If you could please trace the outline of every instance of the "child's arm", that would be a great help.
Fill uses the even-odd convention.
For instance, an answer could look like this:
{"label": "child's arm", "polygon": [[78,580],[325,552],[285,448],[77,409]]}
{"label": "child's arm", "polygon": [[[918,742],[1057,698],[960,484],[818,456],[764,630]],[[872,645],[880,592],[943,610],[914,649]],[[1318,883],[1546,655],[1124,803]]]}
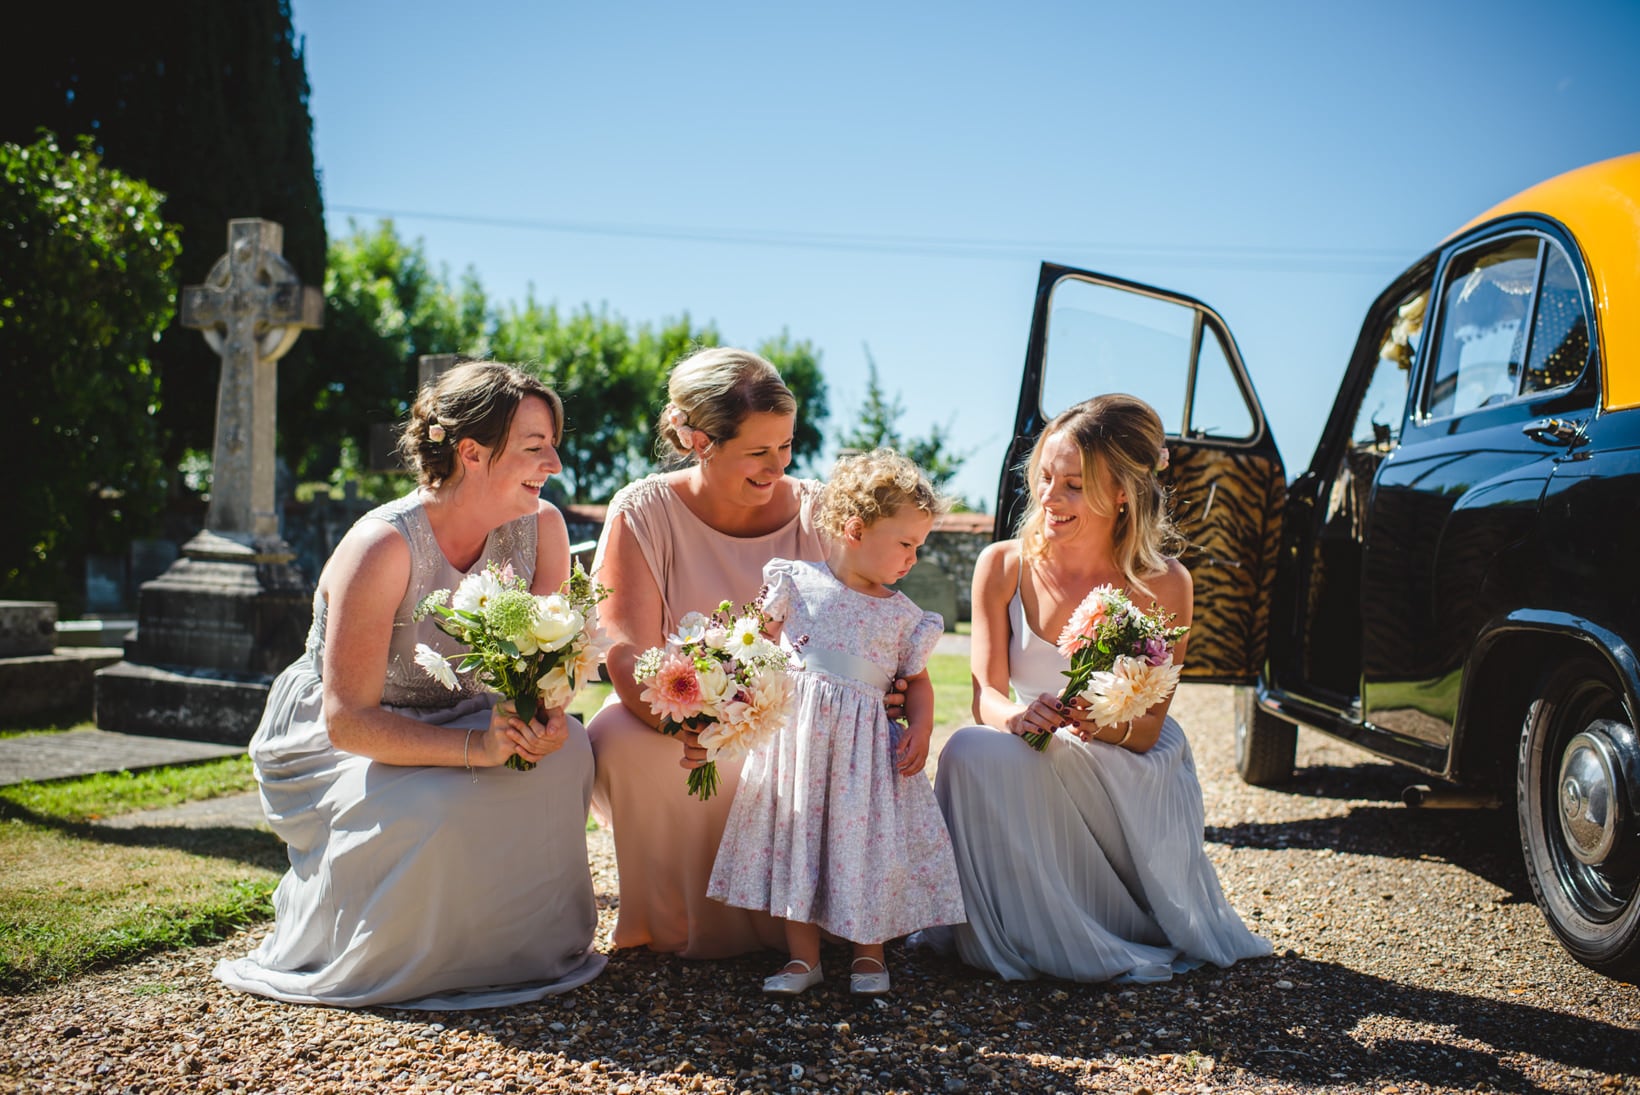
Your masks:
{"label": "child's arm", "polygon": [[934,696],[930,678],[926,669],[907,678],[906,700],[904,705],[907,728],[901,735],[896,764],[897,771],[903,776],[919,775],[926,763],[932,731]]}

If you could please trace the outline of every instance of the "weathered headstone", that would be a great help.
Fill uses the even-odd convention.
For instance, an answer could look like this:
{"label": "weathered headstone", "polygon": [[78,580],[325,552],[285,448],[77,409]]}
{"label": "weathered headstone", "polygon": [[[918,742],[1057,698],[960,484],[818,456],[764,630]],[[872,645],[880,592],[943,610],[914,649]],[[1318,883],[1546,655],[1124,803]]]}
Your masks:
{"label": "weathered headstone", "polygon": [[939,613],[943,619],[945,631],[954,631],[958,616],[956,583],[936,564],[926,560],[916,564],[894,588],[903,593],[923,610]]}
{"label": "weathered headstone", "polygon": [[227,253],[214,265],[204,284],[183,289],[181,322],[200,331],[222,358],[211,492],[204,528],[183,546],[183,556],[140,590],[137,632],[126,644],[126,661],[97,674],[97,722],[103,729],[244,744],[256,726],[272,676],[300,652],[310,620],[311,588],[279,533],[275,496],[276,363],[302,332],[322,322],[323,298],[318,289],[304,286],[281,253],[282,227],[261,219],[235,219],[229,224]]}
{"label": "weathered headstone", "polygon": [[[397,448],[400,425],[396,423],[376,423],[371,426],[368,468],[374,472],[387,473],[407,471]],[[461,360],[457,354],[425,354],[418,358],[418,391],[433,383],[440,375],[452,368]]]}

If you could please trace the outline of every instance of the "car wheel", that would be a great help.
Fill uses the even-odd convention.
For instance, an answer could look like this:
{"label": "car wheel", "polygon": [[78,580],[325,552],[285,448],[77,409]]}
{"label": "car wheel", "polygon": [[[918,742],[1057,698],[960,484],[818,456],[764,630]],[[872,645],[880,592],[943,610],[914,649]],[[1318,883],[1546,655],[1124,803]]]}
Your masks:
{"label": "car wheel", "polygon": [[1234,689],[1235,762],[1243,782],[1257,786],[1273,786],[1287,782],[1292,778],[1296,754],[1297,726],[1265,711],[1257,705],[1255,688],[1245,686]]}
{"label": "car wheel", "polygon": [[1546,675],[1528,709],[1521,732],[1517,768],[1517,813],[1526,867],[1539,905],[1551,929],[1577,961],[1610,976],[1632,981],[1640,972],[1640,869],[1640,742],[1620,687],[1603,663],[1581,657]]}

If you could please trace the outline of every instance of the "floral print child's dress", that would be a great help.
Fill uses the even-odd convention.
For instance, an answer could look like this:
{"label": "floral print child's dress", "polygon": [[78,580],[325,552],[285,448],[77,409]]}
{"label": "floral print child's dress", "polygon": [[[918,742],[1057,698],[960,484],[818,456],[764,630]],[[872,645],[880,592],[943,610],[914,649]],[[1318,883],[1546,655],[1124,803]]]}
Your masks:
{"label": "floral print child's dress", "polygon": [[898,730],[887,717],[882,700],[892,680],[922,671],[944,626],[938,613],[924,612],[900,592],[883,599],[849,589],[823,564],[775,559],[764,567],[768,615],[784,621],[783,635],[792,642],[806,635],[791,722],[747,759],[708,887],[710,898],[819,927],[852,943],[879,943],[925,927],[963,922],[964,910],[951,842],[927,776],[903,777],[894,769]]}

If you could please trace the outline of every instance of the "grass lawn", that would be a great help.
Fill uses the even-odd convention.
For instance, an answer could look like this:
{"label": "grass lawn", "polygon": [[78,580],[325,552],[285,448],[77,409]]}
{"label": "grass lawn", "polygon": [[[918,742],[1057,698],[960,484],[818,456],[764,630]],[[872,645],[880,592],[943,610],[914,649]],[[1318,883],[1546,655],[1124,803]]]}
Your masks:
{"label": "grass lawn", "polygon": [[244,829],[104,828],[88,822],[131,811],[243,790],[254,785],[247,758],[239,757],[197,765],[91,776],[42,784],[26,783],[0,789],[0,914],[0,992],[15,993],[97,967],[127,961],[161,948],[215,941],[234,925],[266,919],[271,913],[270,895],[285,862],[282,844],[269,833]]}

